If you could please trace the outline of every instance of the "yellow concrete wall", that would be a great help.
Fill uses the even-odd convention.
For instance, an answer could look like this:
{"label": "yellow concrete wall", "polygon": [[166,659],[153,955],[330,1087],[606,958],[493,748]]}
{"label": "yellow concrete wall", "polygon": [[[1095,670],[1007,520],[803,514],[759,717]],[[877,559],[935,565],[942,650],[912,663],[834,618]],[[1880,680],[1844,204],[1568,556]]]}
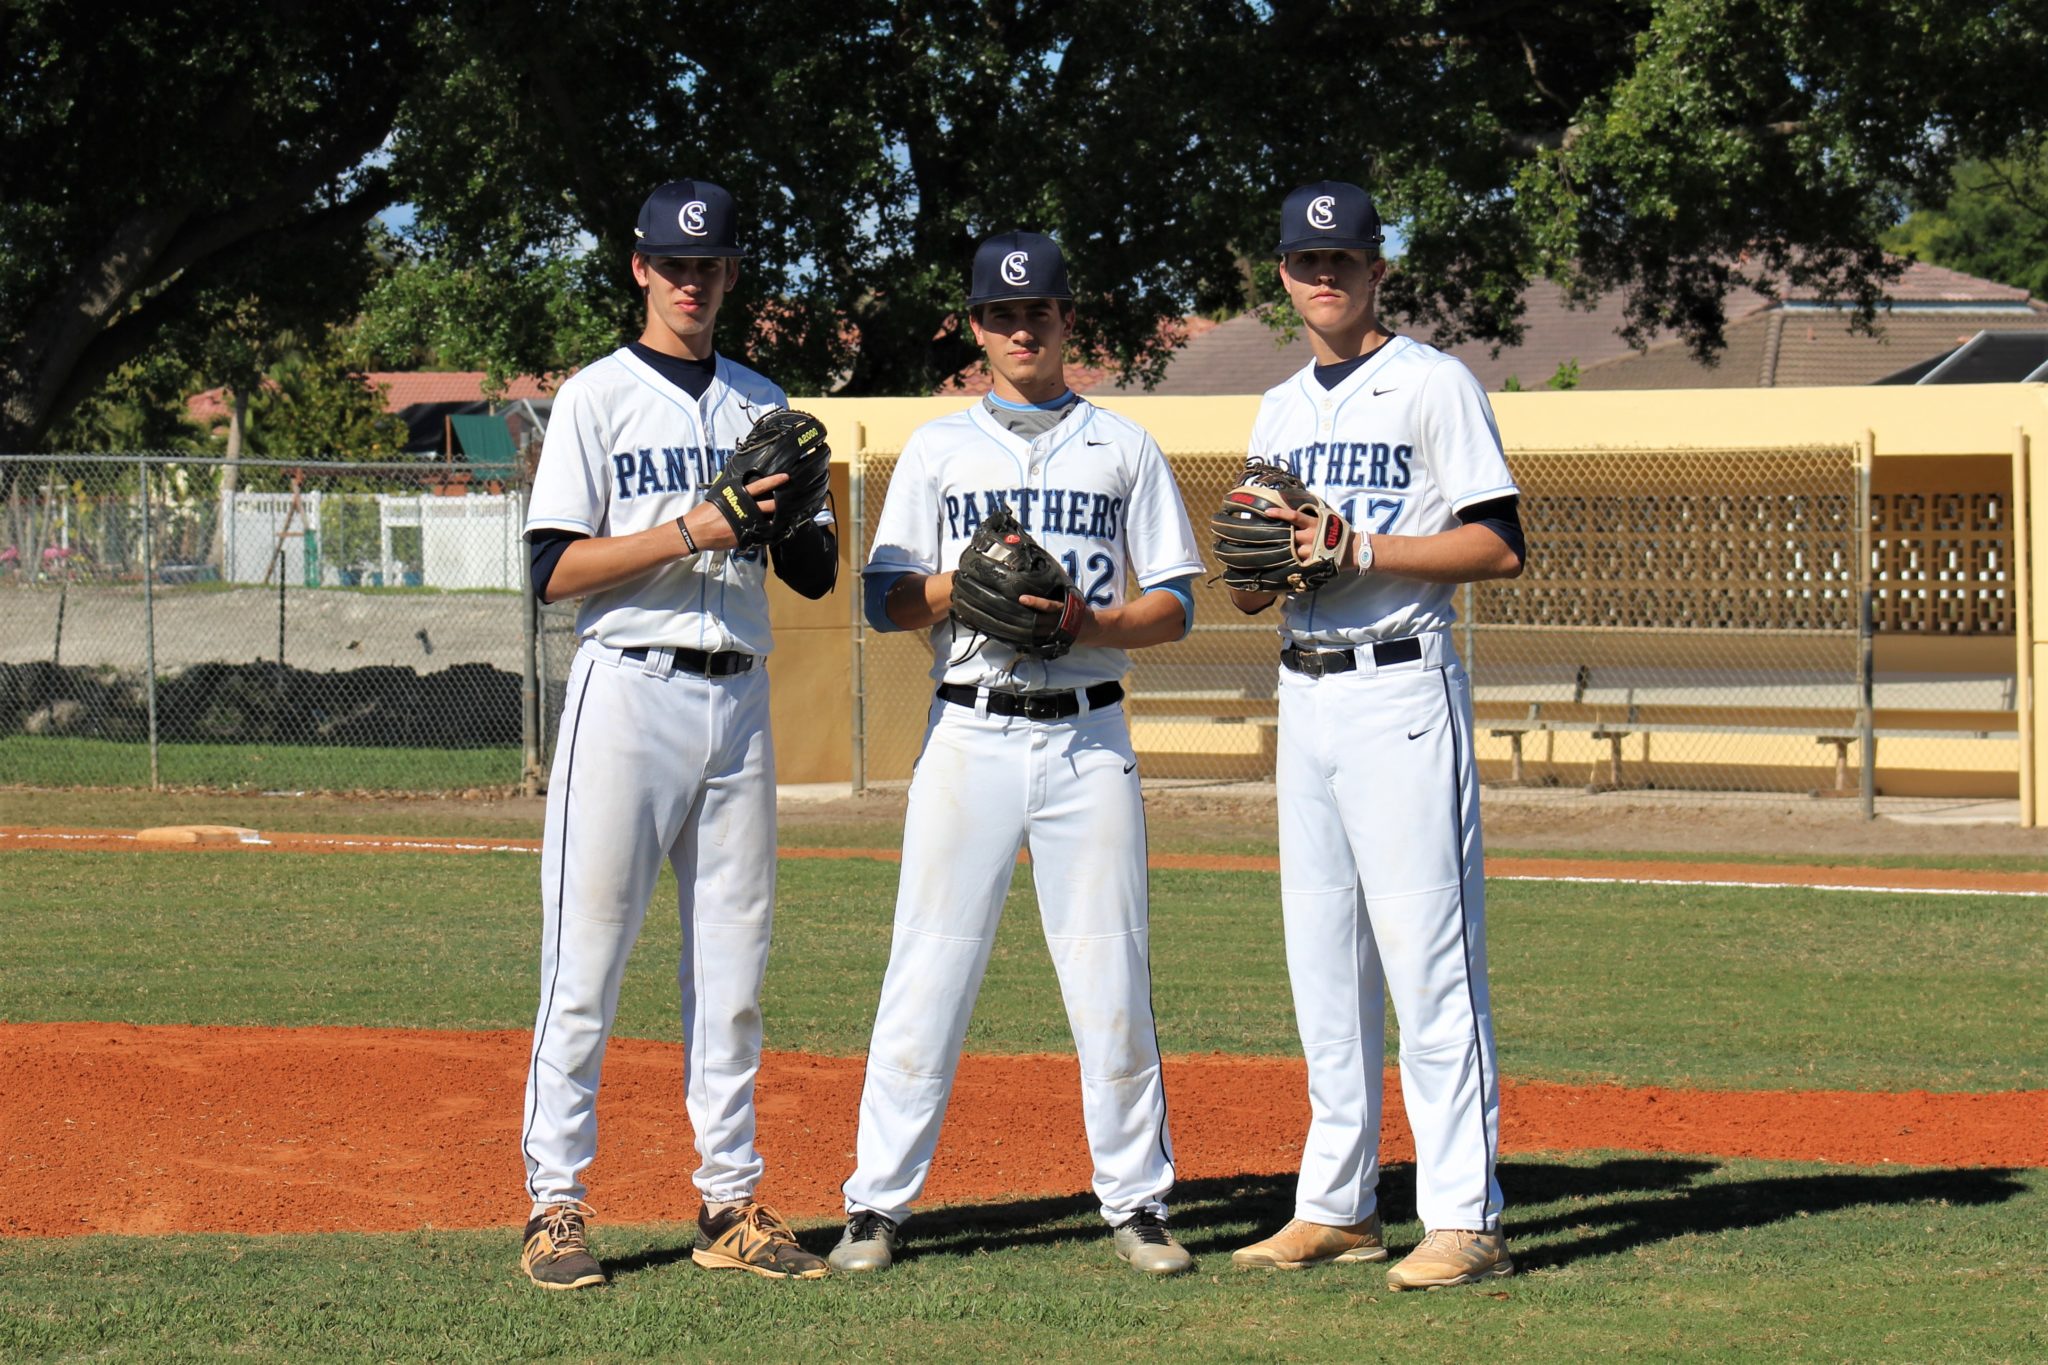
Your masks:
{"label": "yellow concrete wall", "polygon": [[[1730,448],[1872,442],[1877,459],[1873,483],[1880,491],[1963,477],[1973,488],[1995,468],[1980,458],[1968,471],[1946,467],[1953,456],[2012,460],[2021,440],[2033,439],[2027,474],[2036,499],[2048,485],[2048,385],[2026,385],[1575,393],[1547,391],[1491,395],[1508,451],[1558,449]],[[860,591],[852,544],[844,544],[839,591],[822,603],[806,603],[778,585],[772,590],[777,647],[772,663],[780,781],[847,781],[851,775],[853,707],[851,627]],[[2031,817],[2034,793],[2018,776],[2048,766],[2048,730],[2023,714],[2021,743],[1990,741],[1972,747],[1942,740],[1926,755],[1913,740],[1881,744],[1880,788],[1893,792],[2009,793],[2017,789]],[[957,397],[908,399],[806,399],[801,404],[827,424],[835,455],[834,487],[843,530],[853,525],[844,459],[856,450],[897,452],[917,426],[974,401]],[[1241,450],[1257,407],[1257,396],[1174,399],[1118,395],[1095,400],[1143,424],[1169,453]],[[1879,667],[1939,671],[2021,667],[2022,679],[2048,664],[2048,634],[2028,615],[2017,640],[1881,639]],[[2040,539],[2048,519],[2023,513],[2016,529],[2029,538],[2031,601],[2048,591],[2048,544]],[[1812,763],[1811,754],[1786,749],[1782,761]],[[2031,690],[2023,690],[2023,712],[2032,705]],[[923,687],[914,675],[903,685]]]}

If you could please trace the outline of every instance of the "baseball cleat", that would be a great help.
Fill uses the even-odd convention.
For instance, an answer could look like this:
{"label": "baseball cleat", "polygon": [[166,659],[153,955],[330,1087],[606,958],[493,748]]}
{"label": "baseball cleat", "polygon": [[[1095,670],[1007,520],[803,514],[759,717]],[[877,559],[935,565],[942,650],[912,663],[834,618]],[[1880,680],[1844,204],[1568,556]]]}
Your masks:
{"label": "baseball cleat", "polygon": [[607,1278],[602,1268],[586,1247],[586,1221],[594,1211],[579,1201],[552,1205],[530,1220],[525,1227],[520,1265],[534,1285],[551,1290],[573,1290],[603,1284]]}
{"label": "baseball cleat", "polygon": [[1321,1264],[1381,1261],[1389,1255],[1382,1238],[1378,1212],[1362,1221],[1348,1226],[1332,1226],[1294,1218],[1273,1236],[1232,1253],[1232,1264],[1242,1268],[1295,1270]]}
{"label": "baseball cleat", "polygon": [[1191,1256],[1171,1234],[1163,1218],[1146,1209],[1113,1229],[1113,1245],[1117,1256],[1138,1270],[1155,1275],[1173,1275],[1189,1270],[1193,1264]]}
{"label": "baseball cleat", "polygon": [[1390,1290],[1428,1289],[1473,1283],[1513,1274],[1513,1266],[1503,1234],[1499,1231],[1477,1231],[1457,1229],[1429,1230],[1417,1248],[1387,1273]]}
{"label": "baseball cleat", "polygon": [[849,1215],[842,1237],[827,1257],[827,1263],[834,1272],[851,1273],[885,1270],[893,1264],[899,1225],[887,1217],[869,1210],[860,1210]]}
{"label": "baseball cleat", "polygon": [[803,1249],[786,1222],[769,1207],[751,1200],[714,1215],[700,1208],[697,1235],[691,1259],[706,1268],[740,1270],[767,1278],[821,1279],[829,1272],[825,1260]]}

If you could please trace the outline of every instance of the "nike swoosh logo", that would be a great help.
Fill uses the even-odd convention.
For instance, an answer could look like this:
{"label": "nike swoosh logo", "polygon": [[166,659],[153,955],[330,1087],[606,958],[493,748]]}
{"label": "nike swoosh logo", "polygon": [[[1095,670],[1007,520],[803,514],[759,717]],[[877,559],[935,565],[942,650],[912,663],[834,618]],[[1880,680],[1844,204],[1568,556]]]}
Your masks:
{"label": "nike swoosh logo", "polygon": [[1375,387],[1372,391],[1372,395],[1376,397],[1396,391],[1399,386],[1394,386],[1383,389]]}
{"label": "nike swoosh logo", "polygon": [[1126,774],[1133,772],[1137,765],[1135,759],[1132,762],[1124,766],[1123,771]]}
{"label": "nike swoosh logo", "polygon": [[1412,741],[1428,733],[1436,727],[1432,724],[1409,732],[1407,738]]}
{"label": "nike swoosh logo", "polygon": [[1084,443],[1089,446],[1108,446],[1114,443],[1106,440],[1099,441],[1088,439]]}

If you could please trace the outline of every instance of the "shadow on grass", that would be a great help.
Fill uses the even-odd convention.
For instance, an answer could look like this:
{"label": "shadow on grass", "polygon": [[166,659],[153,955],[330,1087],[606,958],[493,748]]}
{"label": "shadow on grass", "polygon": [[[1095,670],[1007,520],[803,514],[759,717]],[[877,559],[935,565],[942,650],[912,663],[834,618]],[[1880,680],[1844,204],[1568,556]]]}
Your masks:
{"label": "shadow on grass", "polygon": [[1715,1180],[1720,1163],[1696,1159],[1625,1158],[1580,1167],[1529,1161],[1503,1163],[1500,1181],[1520,1205],[1539,1206],[1568,1199],[1584,1203],[1519,1219],[1510,1208],[1507,1222],[1517,1264],[1525,1269],[1554,1268],[1692,1234],[1715,1234],[1864,1206],[1898,1206],[1937,1202],[1973,1207],[2002,1203],[2025,1193],[2028,1187],[2012,1169],[1995,1168],[1894,1171],[1839,1171]]}
{"label": "shadow on grass", "polygon": [[[1724,1167],[1717,1160],[1686,1157],[1617,1157],[1586,1165],[1518,1159],[1501,1163],[1500,1179],[1510,1201],[1506,1224],[1519,1269],[1550,1269],[1692,1234],[1715,1234],[1850,1208],[1943,1201],[1958,1205],[1987,1205],[2008,1201],[2027,1190],[2015,1171],[2000,1169],[1830,1172],[1715,1180]],[[1097,1202],[1089,1196],[1051,1196],[922,1210],[906,1228],[898,1259],[970,1256],[980,1252],[1107,1241]],[[1220,1256],[1277,1228],[1292,1216],[1295,1177],[1291,1171],[1182,1181],[1171,1195],[1175,1234],[1195,1256]],[[1389,1224],[1414,1219],[1414,1167],[1402,1163],[1382,1169],[1381,1208]],[[614,1275],[687,1261],[691,1245],[686,1241],[606,1261]],[[837,1242],[839,1225],[802,1231],[800,1243],[821,1256]]]}

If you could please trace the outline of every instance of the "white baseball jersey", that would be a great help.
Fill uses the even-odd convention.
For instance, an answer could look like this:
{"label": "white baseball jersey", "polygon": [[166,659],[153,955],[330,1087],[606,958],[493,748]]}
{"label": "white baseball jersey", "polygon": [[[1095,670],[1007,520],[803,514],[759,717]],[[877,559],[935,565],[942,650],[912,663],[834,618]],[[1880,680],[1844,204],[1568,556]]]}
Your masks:
{"label": "white baseball jersey", "polygon": [[[770,380],[722,355],[717,357],[715,379],[698,402],[624,348],[571,376],[557,394],[531,496],[526,531],[547,528],[598,536],[623,535],[670,523],[696,505],[745,432],[767,411],[786,406],[785,394]],[[709,552],[676,560],[616,587],[587,595],[578,604],[578,635],[616,649],[665,646],[766,655],[772,646],[766,590],[767,553],[759,548],[736,552]]]}
{"label": "white baseball jersey", "polygon": [[[1372,534],[1429,535],[1456,527],[1456,511],[1487,500],[1517,495],[1486,394],[1473,374],[1456,358],[1405,336],[1396,336],[1332,390],[1323,389],[1309,366],[1265,394],[1250,437],[1249,456],[1289,468],[1358,529]],[[1454,586],[1370,573],[1338,576],[1315,592],[1284,597],[1282,629],[1298,643],[1342,644],[1401,637],[1442,628],[1455,621]]]}
{"label": "white baseball jersey", "polygon": [[[895,468],[864,574],[949,572],[983,520],[998,503],[1007,502],[1027,531],[1065,566],[1076,587],[1098,609],[1125,603],[1127,575],[1141,592],[1203,570],[1198,548],[1172,474],[1155,442],[1140,426],[1080,399],[1061,423],[1030,442],[1004,428],[980,404],[917,429]],[[932,627],[934,680],[1013,691],[1070,689],[1120,677],[1129,669],[1123,650],[1083,645],[1050,662],[1029,658],[996,641],[978,642],[945,618]]]}

